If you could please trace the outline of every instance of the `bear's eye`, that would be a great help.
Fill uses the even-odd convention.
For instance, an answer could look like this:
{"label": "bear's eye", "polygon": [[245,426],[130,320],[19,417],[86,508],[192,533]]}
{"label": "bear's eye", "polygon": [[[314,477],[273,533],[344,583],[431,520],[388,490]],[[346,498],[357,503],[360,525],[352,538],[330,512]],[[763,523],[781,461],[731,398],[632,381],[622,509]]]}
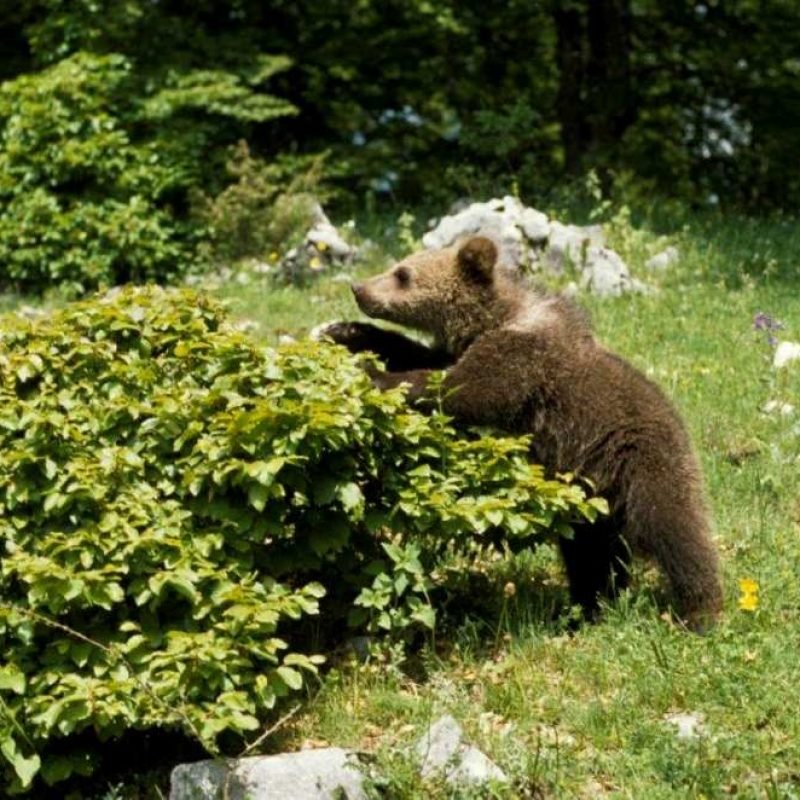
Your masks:
{"label": "bear's eye", "polygon": [[395,270],[395,275],[399,285],[402,287],[406,287],[410,284],[411,280],[411,271],[406,267],[400,267]]}

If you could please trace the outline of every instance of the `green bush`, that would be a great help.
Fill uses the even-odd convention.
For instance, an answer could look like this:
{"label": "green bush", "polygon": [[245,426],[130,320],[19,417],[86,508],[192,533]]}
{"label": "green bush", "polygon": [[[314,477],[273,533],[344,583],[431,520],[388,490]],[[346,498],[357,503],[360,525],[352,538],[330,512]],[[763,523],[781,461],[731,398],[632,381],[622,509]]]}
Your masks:
{"label": "green bush", "polygon": [[273,252],[278,253],[298,244],[313,224],[321,176],[321,158],[288,160],[296,174],[292,179],[281,162],[269,163],[252,155],[247,144],[243,139],[234,148],[225,168],[231,183],[213,199],[199,192],[194,199],[195,213],[209,231],[208,262],[233,263],[247,257],[264,258]]}
{"label": "green bush", "polygon": [[102,284],[167,279],[193,255],[190,231],[175,220],[160,200],[183,181],[180,171],[161,161],[156,147],[132,143],[124,123],[130,64],[124,57],[79,54],[37,74],[22,76],[0,87],[0,246],[0,285],[26,291],[37,291],[59,284],[73,291],[84,291]]}
{"label": "green bush", "polygon": [[527,537],[562,531],[574,515],[593,517],[603,505],[574,485],[545,479],[540,467],[528,465],[526,440],[458,436],[442,415],[424,416],[406,408],[402,393],[375,391],[357,360],[340,348],[307,342],[275,350],[258,347],[227,324],[219,305],[188,291],[132,287],[74,305],[37,321],[5,316],[0,327],[0,747],[6,783],[17,791],[91,772],[100,754],[77,734],[93,731],[100,740],[154,727],[181,729],[216,754],[221,733],[240,738],[260,727],[283,697],[311,682],[327,648],[340,644],[346,630],[382,630],[399,635],[433,626],[436,595],[445,590],[447,558],[478,556],[485,534]]}
{"label": "green bush", "polygon": [[210,181],[209,153],[220,150],[247,126],[293,113],[292,105],[254,88],[275,72],[287,68],[285,58],[260,56],[245,77],[216,70],[167,71],[144,80],[129,58],[116,54],[76,53],[41,71],[23,75],[0,85],[0,288],[39,292],[56,284],[74,293],[128,282],[169,281],[199,258],[198,247],[210,234],[203,223],[189,213],[189,195]]}

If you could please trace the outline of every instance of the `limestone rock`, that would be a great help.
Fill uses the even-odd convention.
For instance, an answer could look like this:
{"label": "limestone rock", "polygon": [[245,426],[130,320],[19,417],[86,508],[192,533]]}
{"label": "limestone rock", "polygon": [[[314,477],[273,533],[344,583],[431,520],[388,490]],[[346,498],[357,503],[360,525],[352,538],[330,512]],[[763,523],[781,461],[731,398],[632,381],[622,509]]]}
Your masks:
{"label": "limestone rock", "polygon": [[775,369],[780,369],[795,361],[800,360],[800,344],[795,342],[781,341],[777,346],[773,358],[773,365]]}
{"label": "limestone rock", "polygon": [[451,715],[444,715],[432,724],[416,745],[416,751],[421,763],[420,771],[423,777],[427,777],[438,772],[444,772],[446,781],[452,785],[459,784],[480,784],[492,780],[507,782],[508,778],[500,768],[478,749],[463,742],[463,732],[457,721]]}
{"label": "limestone rock", "polygon": [[589,247],[602,247],[604,243],[604,237],[600,226],[585,226],[565,225],[554,220],[550,225],[550,229],[545,256],[545,263],[551,271],[557,274],[562,274],[570,263],[581,271],[585,261],[586,253]]}
{"label": "limestone rock", "polygon": [[581,276],[581,285],[596,294],[604,297],[621,295],[627,291],[635,290],[638,288],[631,278],[629,270],[626,264],[616,252],[607,248],[591,246],[587,249]]}
{"label": "limestone rock", "polygon": [[297,282],[306,277],[325,272],[340,270],[349,266],[359,255],[358,249],[346,242],[337,229],[330,221],[319,204],[315,203],[312,212],[312,224],[299,245],[288,250],[274,267],[276,271],[291,282]]}
{"label": "limestone rock", "polygon": [[606,247],[602,227],[598,225],[581,226],[564,224],[533,208],[526,207],[514,196],[507,196],[459,206],[450,214],[442,218],[434,228],[424,235],[422,241],[425,247],[433,249],[449,247],[462,238],[474,235],[483,235],[493,240],[498,246],[500,267],[511,270],[525,269],[532,271],[544,269],[556,275],[563,275],[574,269],[577,280],[575,285],[604,296],[616,296],[625,292],[644,290],[643,284],[631,278],[628,267],[618,254]]}
{"label": "limestone rock", "polygon": [[432,249],[448,247],[462,237],[479,234],[492,239],[499,247],[499,263],[505,268],[517,268],[536,259],[533,244],[546,238],[546,216],[532,209],[527,209],[513,196],[506,197],[473,203],[457,213],[443,217],[435,228],[424,235],[422,241],[425,247]]}
{"label": "limestone rock", "polygon": [[180,765],[173,770],[171,780],[170,800],[223,800],[227,780],[228,800],[366,800],[362,774],[357,768],[354,755],[341,748],[326,748],[270,756],[250,757],[230,761],[212,760]]}
{"label": "limestone rock", "polygon": [[680,257],[678,249],[674,246],[669,246],[653,256],[645,262],[645,266],[649,271],[656,272],[664,271],[678,261]]}

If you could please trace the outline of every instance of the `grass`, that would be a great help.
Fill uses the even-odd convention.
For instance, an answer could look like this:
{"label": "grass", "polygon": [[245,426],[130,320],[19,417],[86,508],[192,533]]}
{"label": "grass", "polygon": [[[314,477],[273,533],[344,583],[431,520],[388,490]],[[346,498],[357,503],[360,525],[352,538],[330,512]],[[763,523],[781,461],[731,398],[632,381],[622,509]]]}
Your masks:
{"label": "grass", "polygon": [[[470,739],[484,749],[514,780],[496,796],[612,797],[629,798],[800,797],[800,586],[800,499],[798,477],[800,430],[795,419],[765,415],[761,410],[767,400],[800,398],[800,370],[778,375],[771,367],[772,347],[752,328],[753,315],[762,310],[785,323],[784,338],[800,339],[800,240],[794,223],[718,220],[685,229],[676,236],[683,258],[653,295],[588,302],[599,338],[653,378],[668,392],[686,419],[704,467],[725,576],[726,610],[721,624],[705,638],[689,635],[663,618],[659,592],[648,577],[605,614],[603,620],[568,637],[520,591],[499,631],[497,618],[479,618],[452,634],[448,647],[427,656],[423,680],[413,679],[388,662],[332,671],[302,716],[282,736],[281,747],[296,747],[305,740],[324,741],[377,751],[395,797],[451,797],[443,786],[420,785],[403,753],[436,715],[450,710],[463,724]],[[327,280],[309,291],[232,288],[224,292],[236,312],[257,321],[266,340],[285,332],[300,334],[322,320],[355,316],[347,285]],[[703,735],[680,740],[666,715],[684,711],[703,719]],[[759,582],[759,607],[754,613],[738,609],[739,581],[745,577]],[[652,239],[617,235],[632,264],[641,263]]]}
{"label": "grass", "polygon": [[[796,222],[717,219],[690,224],[675,235],[683,259],[661,280],[658,293],[588,303],[599,338],[656,380],[673,399],[687,421],[704,468],[724,571],[726,606],[723,621],[704,638],[688,634],[670,621],[652,572],[641,570],[641,580],[595,623],[569,636],[551,610],[563,600],[564,581],[553,553],[541,552],[534,563],[548,572],[553,603],[521,582],[532,568],[522,556],[499,576],[493,595],[502,598],[502,584],[512,576],[520,586],[500,615],[497,603],[478,606],[458,628],[438,631],[436,641],[409,667],[389,657],[358,665],[346,660],[336,663],[313,696],[271,743],[272,750],[326,743],[363,749],[375,754],[385,796],[400,798],[469,797],[438,782],[421,783],[406,753],[431,720],[448,711],[461,721],[469,739],[494,759],[512,779],[509,785],[480,790],[475,797],[642,798],[800,798],[800,556],[800,427],[796,418],[767,415],[760,410],[770,398],[794,403],[800,396],[800,365],[777,374],[771,367],[772,348],[752,326],[753,315],[761,310],[784,322],[783,338],[800,341],[800,236]],[[320,321],[357,316],[346,282],[325,278],[308,289],[273,289],[264,278],[217,287],[215,292],[229,301],[234,315],[255,322],[254,334],[269,343],[286,334],[301,336]],[[641,264],[655,239],[621,228],[612,234],[632,264]],[[666,715],[684,711],[702,720],[702,734],[681,740]],[[754,579],[759,585],[759,608],[750,612],[738,608],[740,579]],[[115,788],[113,797],[138,796]]]}

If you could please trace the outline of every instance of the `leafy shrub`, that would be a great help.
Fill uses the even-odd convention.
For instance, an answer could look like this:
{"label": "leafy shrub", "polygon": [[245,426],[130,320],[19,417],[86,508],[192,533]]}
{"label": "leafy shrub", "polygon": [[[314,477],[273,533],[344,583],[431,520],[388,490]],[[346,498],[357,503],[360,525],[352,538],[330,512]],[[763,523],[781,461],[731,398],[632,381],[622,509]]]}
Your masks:
{"label": "leafy shrub", "polygon": [[484,534],[502,529],[507,536],[541,536],[562,530],[573,515],[594,516],[603,505],[574,485],[545,479],[540,467],[528,465],[526,440],[458,436],[441,414],[428,418],[406,408],[400,390],[383,394],[373,388],[356,359],[337,347],[302,342],[276,351],[258,347],[227,324],[219,306],[186,290],[127,289],[76,304],[37,322],[6,316],[0,329],[0,744],[6,781],[17,791],[31,787],[37,775],[50,784],[94,769],[98,755],[79,734],[93,730],[102,741],[132,729],[179,728],[216,754],[221,733],[240,737],[257,729],[285,695],[302,690],[345,627],[402,632],[431,625],[448,555],[478,553]]}
{"label": "leafy shrub", "polygon": [[246,141],[239,141],[225,167],[232,182],[213,199],[200,193],[195,198],[196,212],[210,232],[210,247],[209,260],[217,262],[230,262],[249,257],[262,258],[274,251],[279,252],[297,244],[313,223],[316,208],[321,167],[320,158],[303,163],[293,160],[292,167],[300,172],[290,179],[280,162],[270,163],[252,156]]}
{"label": "leafy shrub", "polygon": [[0,283],[24,290],[39,290],[58,283],[78,292],[104,284],[167,278],[192,255],[189,231],[177,222],[159,200],[183,180],[180,172],[161,162],[154,146],[133,144],[123,122],[125,89],[129,81],[130,63],[121,56],[92,56],[81,53],[37,74],[22,76],[0,87],[0,205]]}
{"label": "leafy shrub", "polygon": [[[188,212],[190,190],[203,185],[205,161],[210,151],[229,142],[236,127],[293,113],[291,104],[255,90],[254,86],[288,65],[284,58],[261,56],[246,77],[214,70],[168,71],[145,81],[127,57],[118,54],[100,55],[78,52],[37,73],[22,75],[0,86],[0,286],[36,292],[57,284],[79,293],[101,286],[128,282],[167,281],[198,258],[197,246],[208,234]],[[218,121],[227,118],[229,131]]]}

